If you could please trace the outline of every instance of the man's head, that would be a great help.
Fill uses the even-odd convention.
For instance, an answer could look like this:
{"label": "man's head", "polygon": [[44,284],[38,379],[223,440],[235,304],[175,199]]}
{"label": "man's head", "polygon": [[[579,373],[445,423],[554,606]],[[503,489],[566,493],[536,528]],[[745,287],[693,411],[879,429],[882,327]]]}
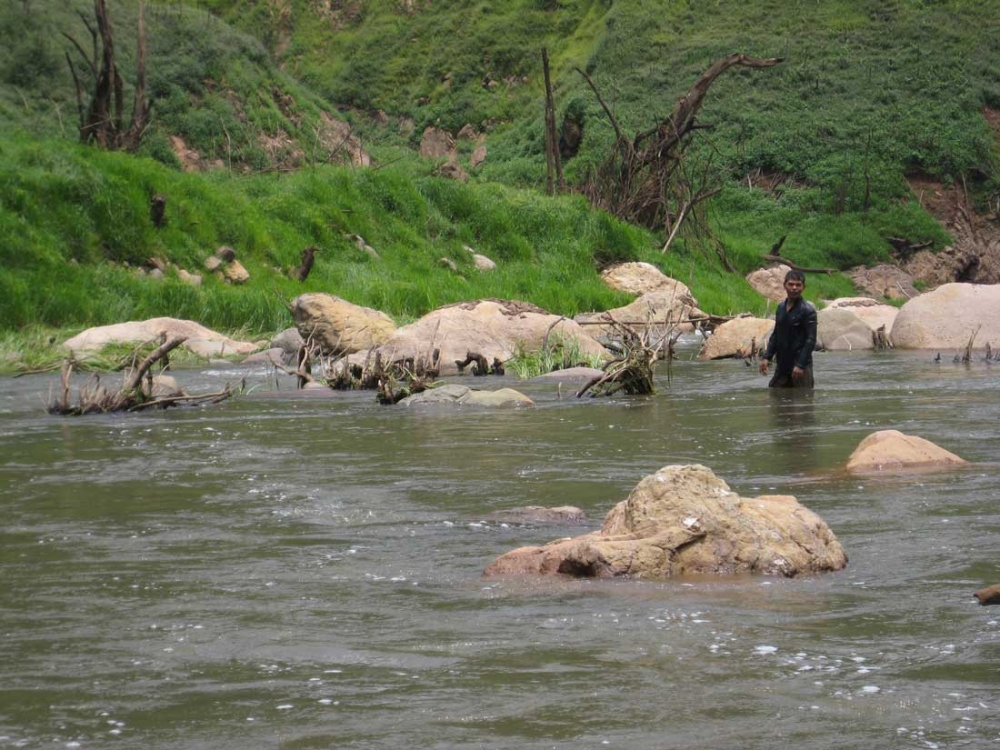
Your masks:
{"label": "man's head", "polygon": [[796,300],[800,298],[805,287],[805,275],[802,271],[796,270],[790,270],[786,275],[784,279],[784,288],[789,299]]}

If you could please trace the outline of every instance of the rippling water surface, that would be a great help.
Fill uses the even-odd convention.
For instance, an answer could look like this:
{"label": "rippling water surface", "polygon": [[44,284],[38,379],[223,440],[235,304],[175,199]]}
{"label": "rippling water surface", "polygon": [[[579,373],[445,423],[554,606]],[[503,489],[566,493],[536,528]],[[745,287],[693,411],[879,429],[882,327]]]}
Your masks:
{"label": "rippling water surface", "polygon": [[[0,748],[292,749],[333,748],[764,748],[978,748],[1000,745],[1000,608],[980,607],[970,594],[1000,580],[1000,364],[933,362],[930,353],[817,354],[817,391],[781,397],[743,363],[678,361],[655,397],[575,400],[551,385],[466,379],[471,386],[516,386],[537,400],[537,408],[516,411],[416,410],[375,405],[371,393],[306,396],[261,371],[250,373],[254,394],[219,406],[148,414],[57,418],[43,414],[53,378],[33,377],[0,382]],[[844,572],[793,581],[751,577],[658,582],[482,579],[482,568],[505,550],[592,530],[641,478],[670,463],[704,463],[745,497],[774,491],[793,494],[828,521],[851,557]],[[871,432],[889,427],[920,435],[972,461],[970,467],[942,473],[857,479],[841,473],[848,454]],[[522,505],[583,507],[590,520],[570,526],[517,526],[483,520],[489,513]],[[212,391],[242,371],[219,369],[179,374],[189,391]]]}

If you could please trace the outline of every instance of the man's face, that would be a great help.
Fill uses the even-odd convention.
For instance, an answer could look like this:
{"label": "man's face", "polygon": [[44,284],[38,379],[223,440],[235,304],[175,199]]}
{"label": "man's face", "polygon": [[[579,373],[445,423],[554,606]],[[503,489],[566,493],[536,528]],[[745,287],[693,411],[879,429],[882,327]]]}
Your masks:
{"label": "man's face", "polygon": [[798,279],[789,279],[784,282],[784,288],[789,299],[800,299],[805,285],[803,281]]}

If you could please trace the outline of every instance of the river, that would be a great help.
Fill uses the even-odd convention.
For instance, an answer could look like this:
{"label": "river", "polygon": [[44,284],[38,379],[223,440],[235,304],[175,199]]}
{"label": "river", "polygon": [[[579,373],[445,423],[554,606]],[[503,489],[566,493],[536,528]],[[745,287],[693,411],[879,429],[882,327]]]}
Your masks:
{"label": "river", "polygon": [[[978,606],[972,591],[1000,581],[1000,363],[935,361],[929,352],[818,353],[814,393],[779,395],[740,361],[695,362],[686,349],[652,397],[576,400],[571,389],[492,378],[461,381],[483,387],[515,386],[536,399],[537,407],[513,411],[421,410],[376,405],[372,392],[307,395],[262,370],[249,371],[250,395],[220,405],[143,414],[56,418],[43,412],[56,377],[38,376],[0,380],[0,748],[142,748],[146,750],[580,748],[663,750],[702,748],[980,748],[1000,744],[1000,608]],[[703,463],[743,495],[790,493],[829,522],[850,557],[846,570],[814,577],[630,581],[483,579],[482,568],[508,549],[592,531],[641,478],[671,463]],[[859,478],[841,472],[847,457],[865,435],[889,427],[922,436],[972,462],[947,472]],[[490,512],[522,506],[581,506],[590,520],[566,526],[512,525],[485,520]],[[243,370],[217,367],[176,374],[191,392],[211,392]]]}

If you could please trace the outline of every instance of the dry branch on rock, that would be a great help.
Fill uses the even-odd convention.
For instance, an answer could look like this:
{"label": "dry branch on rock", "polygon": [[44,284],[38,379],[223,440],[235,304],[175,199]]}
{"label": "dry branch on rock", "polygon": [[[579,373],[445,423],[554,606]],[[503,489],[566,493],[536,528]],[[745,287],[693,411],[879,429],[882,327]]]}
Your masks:
{"label": "dry branch on rock", "polygon": [[139,349],[134,353],[133,366],[127,370],[122,384],[119,388],[109,391],[101,382],[100,374],[94,373],[78,391],[76,402],[71,401],[70,378],[76,361],[72,358],[66,359],[62,367],[60,393],[47,409],[51,415],[78,416],[86,414],[144,410],[152,407],[165,408],[172,405],[217,403],[226,400],[245,387],[242,381],[238,389],[228,383],[221,392],[194,396],[181,393],[171,393],[167,395],[156,395],[153,367],[166,361],[169,353],[185,341],[187,337],[177,337],[167,340],[163,334],[160,338],[161,344],[136,365]]}
{"label": "dry branch on rock", "polygon": [[678,335],[670,328],[660,334],[655,333],[651,327],[645,326],[638,331],[611,318],[610,325],[617,335],[618,341],[614,348],[621,352],[621,356],[606,364],[601,375],[594,378],[584,385],[575,395],[579,398],[588,393],[592,396],[610,396],[622,391],[630,395],[649,395],[655,392],[653,376],[655,363],[664,358],[668,364],[668,376]]}

